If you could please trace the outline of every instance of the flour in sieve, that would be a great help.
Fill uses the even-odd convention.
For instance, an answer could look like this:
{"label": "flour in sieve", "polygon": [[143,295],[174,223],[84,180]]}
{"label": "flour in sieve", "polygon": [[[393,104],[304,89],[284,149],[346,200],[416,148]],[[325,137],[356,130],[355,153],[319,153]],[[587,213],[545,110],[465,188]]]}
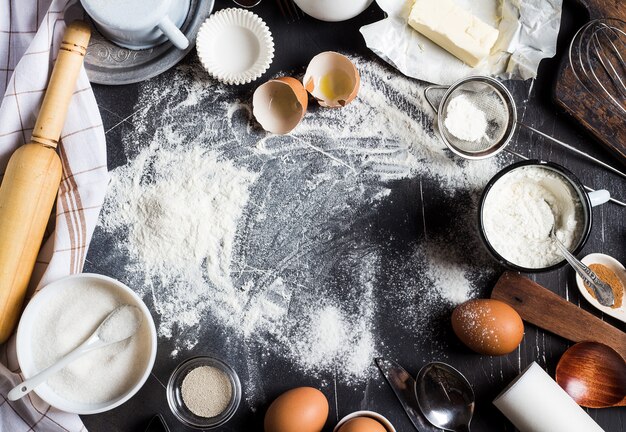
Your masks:
{"label": "flour in sieve", "polygon": [[[96,232],[95,241],[114,243],[116,262],[124,262],[116,276],[129,282],[157,310],[160,336],[171,340],[174,355],[184,354],[208,334],[228,340],[227,355],[247,359],[248,379],[242,383],[250,405],[262,397],[263,369],[271,357],[285,360],[296,371],[322,378],[332,373],[339,382],[356,384],[375,373],[372,358],[390,353],[378,323],[393,315],[400,326],[438,356],[445,356],[445,348],[430,340],[435,321],[454,305],[472,296],[476,287],[494,272],[484,253],[466,254],[467,248],[476,249],[474,195],[499,168],[498,158],[474,162],[451,158],[433,128],[433,114],[422,96],[423,84],[397,75],[384,65],[354,57],[363,82],[357,100],[340,110],[315,109],[289,136],[273,136],[262,131],[253,121],[247,92],[237,101],[237,91],[207,78],[197,65],[185,65],[141,85],[133,129],[124,131],[123,142],[129,163],[112,171],[113,181],[102,216],[102,229]],[[422,214],[406,214],[399,220],[384,220],[406,197],[397,197],[397,184],[407,184]],[[451,220],[444,226],[429,219],[428,212],[446,214]],[[145,208],[169,209],[157,218]],[[429,195],[421,196],[422,185],[431,184]],[[193,233],[181,225],[198,227]],[[476,266],[486,269],[477,275]],[[149,207],[147,197],[156,199]]]}
{"label": "flour in sieve", "polygon": [[487,120],[484,112],[476,107],[466,95],[462,94],[451,99],[448,105],[444,122],[446,129],[454,136],[459,139],[472,142],[478,141],[484,137],[487,130]]}

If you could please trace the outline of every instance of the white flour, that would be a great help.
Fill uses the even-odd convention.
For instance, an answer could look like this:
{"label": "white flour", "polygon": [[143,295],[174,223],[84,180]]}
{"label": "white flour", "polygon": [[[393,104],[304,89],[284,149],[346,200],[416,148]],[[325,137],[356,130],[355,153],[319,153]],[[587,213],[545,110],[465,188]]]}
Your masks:
{"label": "white flour", "polygon": [[478,141],[485,136],[487,129],[487,121],[485,113],[476,107],[468,97],[462,94],[451,99],[447,108],[444,124],[448,131],[454,136],[459,139],[472,142]]}
{"label": "white flour", "polygon": [[[115,276],[127,281],[152,303],[159,316],[159,336],[173,340],[173,355],[180,355],[196,346],[207,333],[228,340],[229,356],[248,358],[247,380],[242,380],[250,404],[261,397],[259,388],[268,359],[284,359],[294,370],[323,377],[331,373],[343,383],[359,383],[375,371],[373,357],[388,352],[378,323],[393,315],[402,327],[425,343],[434,323],[454,305],[469,298],[475,286],[493,274],[485,253],[467,255],[466,249],[479,250],[475,224],[475,194],[499,168],[496,158],[471,163],[451,157],[433,130],[433,115],[423,98],[423,85],[390,72],[385,66],[356,58],[363,84],[357,100],[341,110],[313,108],[290,136],[265,134],[251,118],[250,100],[237,101],[231,89],[208,79],[197,65],[179,67],[175,74],[164,75],[142,84],[133,129],[122,137],[129,163],[113,171],[113,183],[102,216],[102,231],[96,233],[95,241],[114,242],[116,259],[126,264]],[[409,199],[421,213],[407,214],[396,206]],[[445,357],[443,348],[429,340],[427,348]],[[411,190],[409,198],[396,194],[400,183]],[[450,216],[450,223],[441,224],[440,211]],[[430,184],[431,194],[421,192]]]}
{"label": "white flour", "polygon": [[483,218],[486,235],[494,249],[507,260],[517,265],[529,268],[540,268],[550,266],[564,259],[555,244],[549,237],[551,227],[555,224],[557,236],[569,250],[576,246],[581,234],[583,217],[581,202],[571,185],[559,174],[551,170],[535,167],[523,167],[514,170],[500,178],[491,189],[485,201]]}
{"label": "white flour", "polygon": [[230,274],[231,257],[238,220],[248,199],[248,187],[257,177],[243,169],[238,169],[228,160],[219,160],[218,155],[207,149],[197,146],[184,148],[175,134],[167,128],[159,132],[164,136],[158,138],[171,146],[162,148],[152,145],[142,150],[132,163],[118,170],[111,183],[109,195],[110,210],[102,220],[106,230],[128,229],[127,249],[130,255],[140,263],[148,284],[170,285],[168,292],[154,291],[156,311],[170,319],[161,321],[160,335],[171,337],[173,326],[189,326],[199,324],[201,313],[189,307],[183,309],[176,307],[182,303],[203,305],[206,301],[207,281],[222,288],[225,296],[231,295],[233,290]]}

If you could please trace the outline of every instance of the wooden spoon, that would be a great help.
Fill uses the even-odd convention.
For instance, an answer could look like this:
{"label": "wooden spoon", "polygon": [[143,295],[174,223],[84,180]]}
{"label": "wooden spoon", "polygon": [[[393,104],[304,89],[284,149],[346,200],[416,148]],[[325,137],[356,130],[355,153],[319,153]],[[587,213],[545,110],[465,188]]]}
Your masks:
{"label": "wooden spoon", "polygon": [[556,368],[556,381],[580,406],[592,408],[602,408],[618,406],[626,406],[626,362],[617,352],[607,345],[595,342],[581,342],[572,346],[563,354]]}

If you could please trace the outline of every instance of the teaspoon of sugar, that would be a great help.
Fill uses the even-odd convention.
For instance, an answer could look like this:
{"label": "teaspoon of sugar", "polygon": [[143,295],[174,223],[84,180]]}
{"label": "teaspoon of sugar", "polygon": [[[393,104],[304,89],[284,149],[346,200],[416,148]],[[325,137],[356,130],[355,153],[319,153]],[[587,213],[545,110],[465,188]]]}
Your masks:
{"label": "teaspoon of sugar", "polygon": [[130,305],[121,305],[108,314],[95,331],[90,335],[88,339],[71,352],[49,367],[15,387],[8,394],[8,400],[13,401],[18,400],[29,393],[38,386],[43,383],[50,377],[71,363],[89,352],[127,339],[131,337],[137,332],[141,325],[142,321],[142,316],[141,312],[137,307]]}

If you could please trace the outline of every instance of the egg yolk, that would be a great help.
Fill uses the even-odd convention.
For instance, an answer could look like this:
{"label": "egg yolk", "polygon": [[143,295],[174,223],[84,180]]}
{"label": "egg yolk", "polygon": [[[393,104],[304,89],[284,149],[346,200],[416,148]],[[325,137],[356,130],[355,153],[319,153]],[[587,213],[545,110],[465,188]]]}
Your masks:
{"label": "egg yolk", "polygon": [[321,77],[319,84],[321,93],[327,98],[331,100],[346,99],[350,94],[354,86],[353,80],[348,73],[340,69],[333,69]]}

